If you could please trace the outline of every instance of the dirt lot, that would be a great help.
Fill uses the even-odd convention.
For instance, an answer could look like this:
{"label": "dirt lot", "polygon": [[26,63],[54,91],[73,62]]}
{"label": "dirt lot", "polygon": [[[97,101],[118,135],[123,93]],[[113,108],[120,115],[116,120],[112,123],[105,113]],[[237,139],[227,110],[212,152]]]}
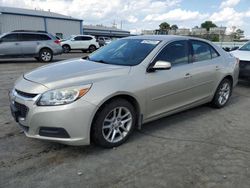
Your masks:
{"label": "dirt lot", "polygon": [[[30,59],[23,60],[0,60],[0,168],[0,187],[101,187],[168,187],[172,188],[179,187],[188,187],[249,188],[250,184],[250,89],[250,83],[241,81],[235,90],[230,102],[225,109],[217,110],[213,109],[206,105],[144,125],[142,131],[136,131],[127,143],[118,148],[110,149],[104,149],[93,146],[75,147],[26,138],[12,118],[10,113],[7,93],[12,87],[14,82],[21,74],[34,68],[43,65]],[[76,54],[65,55],[55,58],[59,60],[74,57],[82,56],[82,54]]]}

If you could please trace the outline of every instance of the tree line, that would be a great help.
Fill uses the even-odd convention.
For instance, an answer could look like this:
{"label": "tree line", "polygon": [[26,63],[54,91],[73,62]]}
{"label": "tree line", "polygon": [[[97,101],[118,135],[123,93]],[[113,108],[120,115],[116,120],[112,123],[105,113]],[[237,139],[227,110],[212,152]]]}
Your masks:
{"label": "tree line", "polygon": [[[159,30],[162,31],[168,32],[170,30],[176,31],[178,29],[178,25],[174,24],[175,25],[170,25],[170,24],[166,22],[162,22],[159,26]],[[206,21],[202,23],[201,22],[200,28],[202,28],[206,29],[207,33],[211,30],[209,29],[212,28],[219,27],[216,24],[211,21]],[[233,30],[233,31],[231,35],[232,35],[234,39],[238,40],[242,38],[244,38],[244,30],[239,29],[235,30],[236,28],[235,26]],[[199,26],[195,26],[195,28],[199,28]],[[215,40],[217,40],[216,38]]]}

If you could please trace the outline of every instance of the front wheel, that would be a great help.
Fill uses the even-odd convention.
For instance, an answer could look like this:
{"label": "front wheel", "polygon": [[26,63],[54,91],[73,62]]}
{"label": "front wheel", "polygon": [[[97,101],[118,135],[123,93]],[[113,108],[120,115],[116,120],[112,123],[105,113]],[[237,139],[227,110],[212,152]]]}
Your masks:
{"label": "front wheel", "polygon": [[42,62],[51,62],[53,58],[53,54],[51,50],[49,49],[44,49],[40,50],[39,56],[39,60]]}
{"label": "front wheel", "polygon": [[224,79],[219,85],[217,89],[214,97],[212,102],[212,106],[216,108],[221,108],[225,106],[229,100],[232,93],[232,82],[228,79]]}
{"label": "front wheel", "polygon": [[136,120],[136,114],[133,106],[127,100],[121,99],[117,99],[107,104],[99,111],[97,116],[92,126],[92,139],[94,143],[100,146],[108,148],[116,147],[120,145],[126,141],[133,130],[135,126]]}

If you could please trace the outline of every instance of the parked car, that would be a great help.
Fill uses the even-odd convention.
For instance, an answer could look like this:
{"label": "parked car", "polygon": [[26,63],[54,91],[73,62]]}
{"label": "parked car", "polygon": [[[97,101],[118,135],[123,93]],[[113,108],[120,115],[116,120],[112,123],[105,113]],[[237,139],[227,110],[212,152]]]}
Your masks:
{"label": "parked car", "polygon": [[60,41],[60,43],[62,39],[58,36],[55,35],[56,39]]}
{"label": "parked car", "polygon": [[88,50],[88,51],[92,53],[93,52],[97,49],[99,48],[99,44],[97,40],[94,36],[88,35],[72,35],[67,39],[62,41],[62,46],[65,54],[71,51],[72,50],[82,50],[84,52]]}
{"label": "parked car", "polygon": [[237,46],[233,46],[235,47],[223,47],[223,49],[227,52],[235,51],[236,50],[240,48]]}
{"label": "parked car", "polygon": [[144,123],[203,104],[210,102],[215,108],[223,108],[229,100],[234,86],[237,84],[239,70],[237,59],[222,49],[205,40],[187,37],[175,36],[162,36],[135,36],[121,39],[113,42],[88,56],[83,59],[68,60],[39,68],[21,76],[10,93],[11,109],[13,116],[28,137],[59,142],[71,145],[80,145],[89,144],[91,141],[101,146],[110,148],[118,146],[126,141],[136,127],[140,127]]}
{"label": "parked car", "polygon": [[98,37],[98,41],[100,46],[103,46],[108,44],[112,42],[111,38],[109,37]]}
{"label": "parked car", "polygon": [[229,52],[235,56],[235,57],[239,58],[239,64],[240,68],[239,77],[243,79],[248,79],[249,81],[250,77],[250,42],[247,43],[238,49],[234,51]]}
{"label": "parked car", "polygon": [[18,30],[4,34],[0,36],[0,58],[16,58],[33,57],[39,61],[44,62],[48,62],[52,61],[54,55],[57,55],[62,54],[63,51],[59,40],[56,39],[53,35],[43,31],[33,31]]}

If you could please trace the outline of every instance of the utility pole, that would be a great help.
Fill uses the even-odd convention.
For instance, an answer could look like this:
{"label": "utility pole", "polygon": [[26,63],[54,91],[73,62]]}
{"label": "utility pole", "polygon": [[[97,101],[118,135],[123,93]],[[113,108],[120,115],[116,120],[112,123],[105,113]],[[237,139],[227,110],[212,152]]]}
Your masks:
{"label": "utility pole", "polygon": [[112,22],[112,27],[115,28],[117,28],[117,23],[116,25],[115,19],[113,23]]}

